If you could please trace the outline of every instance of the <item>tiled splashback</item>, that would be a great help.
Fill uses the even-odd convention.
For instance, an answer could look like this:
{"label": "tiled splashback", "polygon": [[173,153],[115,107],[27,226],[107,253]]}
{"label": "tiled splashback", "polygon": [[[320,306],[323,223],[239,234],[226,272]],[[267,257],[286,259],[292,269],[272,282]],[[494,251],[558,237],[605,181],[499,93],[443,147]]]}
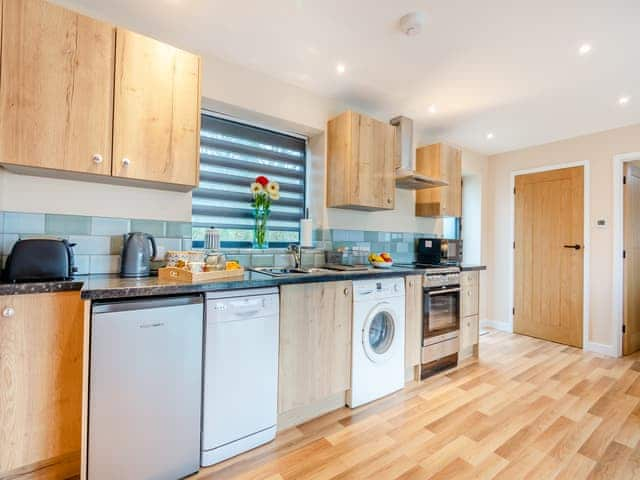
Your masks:
{"label": "tiled splashback", "polygon": [[39,237],[48,236],[64,238],[75,244],[76,262],[79,274],[98,273],[118,273],[120,268],[120,256],[124,234],[133,231],[144,231],[155,236],[158,247],[167,250],[191,249],[191,223],[130,219],[32,213],[0,212],[0,253],[3,258],[3,264],[13,245],[20,238]]}
{"label": "tiled splashback", "polygon": [[[123,234],[133,231],[140,231],[152,234],[156,240],[158,247],[167,250],[191,250],[191,223],[149,220],[32,213],[0,212],[0,253],[3,265],[14,243],[20,238],[51,236],[64,238],[75,244],[76,262],[79,274],[115,273],[119,271]],[[324,264],[324,251],[340,247],[360,246],[378,253],[384,251],[391,253],[396,262],[408,262],[414,260],[415,240],[420,237],[432,237],[436,235],[425,233],[391,232],[377,232],[357,230],[327,229],[316,229],[314,233],[314,249],[304,250],[302,261],[304,266],[318,266]],[[292,264],[292,257],[283,249],[256,250],[246,249],[226,249],[228,258],[238,260],[243,266],[286,266]]]}

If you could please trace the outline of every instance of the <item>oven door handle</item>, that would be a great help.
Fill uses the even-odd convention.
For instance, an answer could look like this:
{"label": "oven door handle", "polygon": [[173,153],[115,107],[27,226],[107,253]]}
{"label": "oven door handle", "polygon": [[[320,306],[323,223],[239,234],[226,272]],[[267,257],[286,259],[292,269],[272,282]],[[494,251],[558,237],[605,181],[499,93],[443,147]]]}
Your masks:
{"label": "oven door handle", "polygon": [[432,290],[427,293],[431,296],[440,294],[455,293],[459,292],[462,290],[459,288],[453,288],[451,289]]}

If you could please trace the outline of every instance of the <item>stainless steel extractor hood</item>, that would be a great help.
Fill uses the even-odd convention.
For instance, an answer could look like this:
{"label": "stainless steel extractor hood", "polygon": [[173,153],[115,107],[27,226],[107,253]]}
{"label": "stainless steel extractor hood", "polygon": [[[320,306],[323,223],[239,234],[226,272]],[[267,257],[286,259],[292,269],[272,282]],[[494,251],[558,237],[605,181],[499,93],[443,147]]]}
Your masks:
{"label": "stainless steel extractor hood", "polygon": [[390,120],[390,124],[396,127],[397,131],[395,146],[395,155],[399,160],[399,166],[396,170],[396,187],[409,190],[417,190],[435,188],[449,185],[447,182],[424,175],[415,170],[415,163],[414,159],[415,153],[413,145],[413,121],[409,118],[402,116],[397,116]]}

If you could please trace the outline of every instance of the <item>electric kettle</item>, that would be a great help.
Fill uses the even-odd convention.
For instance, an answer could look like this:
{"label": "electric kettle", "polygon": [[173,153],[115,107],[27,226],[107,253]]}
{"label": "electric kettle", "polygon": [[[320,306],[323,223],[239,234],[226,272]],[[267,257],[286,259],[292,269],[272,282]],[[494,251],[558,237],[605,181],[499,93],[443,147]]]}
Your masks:
{"label": "electric kettle", "polygon": [[157,255],[157,248],[155,240],[153,236],[149,234],[140,232],[133,232],[124,235],[122,252],[121,257],[121,265],[120,276],[125,278],[130,277],[146,277],[150,276],[150,260]]}

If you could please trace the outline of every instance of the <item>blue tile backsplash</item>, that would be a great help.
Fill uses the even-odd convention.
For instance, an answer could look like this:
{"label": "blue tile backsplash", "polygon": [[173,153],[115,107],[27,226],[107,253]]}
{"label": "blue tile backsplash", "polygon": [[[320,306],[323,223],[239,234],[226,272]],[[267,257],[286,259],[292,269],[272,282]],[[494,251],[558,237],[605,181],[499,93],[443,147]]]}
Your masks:
{"label": "blue tile backsplash", "polygon": [[[160,250],[189,250],[192,246],[191,234],[192,228],[191,223],[140,219],[132,219],[34,213],[0,212],[0,256],[3,265],[14,243],[21,238],[50,236],[64,238],[75,244],[76,260],[79,274],[100,273],[119,273],[122,234],[132,231],[143,231],[154,235]],[[395,261],[401,263],[413,261],[416,239],[422,237],[435,237],[435,234],[410,232],[387,232],[339,229],[316,229],[313,234],[314,248],[303,252],[303,265],[318,266],[324,264],[324,251],[342,247],[363,247],[378,253],[384,251],[391,253]],[[292,259],[285,249],[256,250],[246,249],[226,249],[228,258],[237,260],[245,266],[290,266]]]}

